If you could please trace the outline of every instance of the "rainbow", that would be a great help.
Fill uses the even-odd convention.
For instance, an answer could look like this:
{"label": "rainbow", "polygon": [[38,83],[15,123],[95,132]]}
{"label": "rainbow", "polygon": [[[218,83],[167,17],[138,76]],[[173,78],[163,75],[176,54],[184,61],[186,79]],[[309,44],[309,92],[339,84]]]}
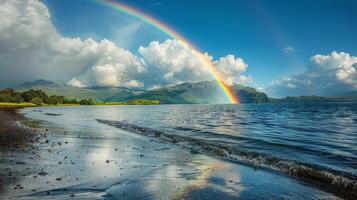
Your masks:
{"label": "rainbow", "polygon": [[109,7],[139,19],[150,25],[154,26],[159,30],[172,38],[180,41],[188,46],[192,51],[194,55],[203,65],[207,67],[209,71],[218,83],[232,104],[238,104],[239,102],[238,98],[234,93],[231,87],[226,84],[222,76],[209,59],[199,51],[199,49],[195,47],[186,39],[181,35],[167,25],[135,8],[129,6],[122,3],[117,2],[113,0],[94,0],[92,1]]}

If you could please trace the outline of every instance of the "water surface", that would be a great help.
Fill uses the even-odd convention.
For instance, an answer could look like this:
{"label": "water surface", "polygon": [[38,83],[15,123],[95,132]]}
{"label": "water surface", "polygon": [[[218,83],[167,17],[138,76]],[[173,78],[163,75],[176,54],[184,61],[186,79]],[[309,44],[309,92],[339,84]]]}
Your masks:
{"label": "water surface", "polygon": [[[52,107],[30,108],[23,111],[31,117],[74,127],[90,127],[101,126],[95,119],[101,119],[119,122],[117,127],[125,129],[130,125],[134,130],[147,131],[156,131],[187,139],[193,141],[206,142],[211,145],[220,145],[217,147],[227,147],[230,154],[236,153],[237,157],[229,156],[240,162],[289,172],[295,167],[300,169],[307,166],[318,172],[326,172],[340,178],[335,180],[341,181],[340,177],[346,178],[355,183],[357,174],[357,104],[351,103],[312,103],[310,104],[257,104],[235,105],[166,105],[144,106],[114,106],[92,107],[88,106],[74,107]],[[39,109],[43,112],[33,112]]]}

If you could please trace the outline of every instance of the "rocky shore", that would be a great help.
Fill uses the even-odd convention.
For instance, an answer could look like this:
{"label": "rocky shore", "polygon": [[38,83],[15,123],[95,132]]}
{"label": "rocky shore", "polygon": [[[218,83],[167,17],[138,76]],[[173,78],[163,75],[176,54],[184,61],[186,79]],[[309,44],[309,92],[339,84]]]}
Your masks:
{"label": "rocky shore", "polygon": [[20,148],[25,146],[32,142],[33,142],[34,133],[29,129],[19,125],[17,122],[26,119],[20,114],[18,114],[16,110],[20,108],[17,107],[0,107],[0,149],[3,150],[7,150],[15,148]]}
{"label": "rocky shore", "polygon": [[[36,139],[36,135],[34,131],[19,124],[20,121],[24,122],[27,119],[17,112],[20,107],[0,107],[0,152],[1,156],[0,161],[0,194],[5,190],[7,186],[17,182],[20,178],[20,177],[24,176],[31,171],[29,168],[25,168],[26,164],[23,157],[28,157],[35,154],[25,149],[33,149]],[[18,184],[15,189],[21,189],[24,187]],[[0,199],[2,199],[2,195],[0,195]]]}

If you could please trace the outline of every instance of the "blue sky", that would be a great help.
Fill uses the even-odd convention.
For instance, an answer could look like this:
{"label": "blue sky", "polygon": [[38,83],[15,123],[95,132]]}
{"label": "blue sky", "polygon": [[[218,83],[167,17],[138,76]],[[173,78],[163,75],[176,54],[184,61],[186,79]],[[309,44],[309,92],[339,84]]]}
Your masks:
{"label": "blue sky", "polygon": [[[204,53],[207,52],[212,63],[225,78],[228,84],[239,83],[255,87],[275,97],[303,95],[322,95],[327,96],[357,90],[357,5],[357,1],[346,0],[196,0],[121,0],[120,2],[136,8],[166,24],[181,34]],[[98,3],[94,0],[23,0],[16,3],[12,0],[2,0],[0,6],[0,71],[0,87],[15,86],[22,82],[41,78],[60,82],[77,87],[105,86],[130,87],[149,89],[190,81],[213,80],[212,76],[187,46],[170,38],[158,29],[136,18]]]}
{"label": "blue sky", "polygon": [[[296,1],[274,0],[260,0],[246,1],[228,0],[222,1],[212,0],[184,1],[162,0],[131,0],[129,1],[120,1],[137,8],[161,20],[182,34],[202,50],[215,57],[219,57],[228,54],[233,54],[242,58],[249,65],[247,73],[253,76],[254,80],[257,84],[265,84],[288,75],[299,73],[306,70],[306,64],[314,54],[326,54],[332,51],[341,51],[348,52],[353,55],[357,55],[357,11],[357,1],[321,0],[302,0]],[[120,45],[120,41],[115,34],[115,30],[140,21],[110,8],[85,0],[63,0],[59,1],[51,0],[44,0],[52,14],[52,18],[59,31],[65,36],[84,37],[92,36],[98,39],[107,38],[116,42]],[[133,36],[130,43],[123,45],[134,52],[139,46],[146,45],[153,40],[162,41],[168,37],[149,25],[141,24]],[[295,50],[288,55],[283,51],[289,46]]]}

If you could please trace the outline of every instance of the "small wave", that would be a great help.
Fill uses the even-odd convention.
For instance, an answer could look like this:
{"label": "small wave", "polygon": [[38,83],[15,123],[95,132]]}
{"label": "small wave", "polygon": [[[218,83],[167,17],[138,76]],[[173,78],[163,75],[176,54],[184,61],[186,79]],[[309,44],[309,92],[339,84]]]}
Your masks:
{"label": "small wave", "polygon": [[[294,151],[297,151],[309,154],[320,155],[327,157],[333,157],[340,162],[348,162],[356,160],[357,158],[352,156],[335,154],[317,149],[309,148],[298,145],[293,145],[290,143],[275,142],[262,139],[254,138],[240,135],[236,135],[222,134],[205,130],[200,129],[181,126],[175,126],[172,130],[185,131],[191,133],[195,133],[204,134],[205,140],[217,140],[223,138],[226,142],[231,141],[237,144],[237,143],[233,141],[247,142],[246,143],[254,144],[257,146],[273,146],[277,148],[281,147],[290,149]],[[317,141],[311,141],[305,140],[302,142],[307,143],[325,145],[321,142]],[[285,138],[285,141],[296,141],[296,139]],[[333,146],[330,143],[329,146]],[[353,162],[351,165],[353,166]]]}
{"label": "small wave", "polygon": [[140,126],[123,121],[114,121],[97,119],[98,122],[122,129],[127,131],[146,136],[158,138],[164,141],[172,143],[196,151],[228,159],[252,166],[261,168],[265,168],[284,173],[297,178],[316,184],[325,189],[336,193],[340,193],[344,196],[351,197],[357,197],[357,178],[355,175],[322,167],[293,160],[282,159],[268,155],[254,152],[249,152],[241,150],[236,144],[225,141],[221,141],[203,140],[205,139],[172,134],[168,132]]}
{"label": "small wave", "polygon": [[51,113],[45,113],[46,115],[51,116],[61,116],[63,114]]}

